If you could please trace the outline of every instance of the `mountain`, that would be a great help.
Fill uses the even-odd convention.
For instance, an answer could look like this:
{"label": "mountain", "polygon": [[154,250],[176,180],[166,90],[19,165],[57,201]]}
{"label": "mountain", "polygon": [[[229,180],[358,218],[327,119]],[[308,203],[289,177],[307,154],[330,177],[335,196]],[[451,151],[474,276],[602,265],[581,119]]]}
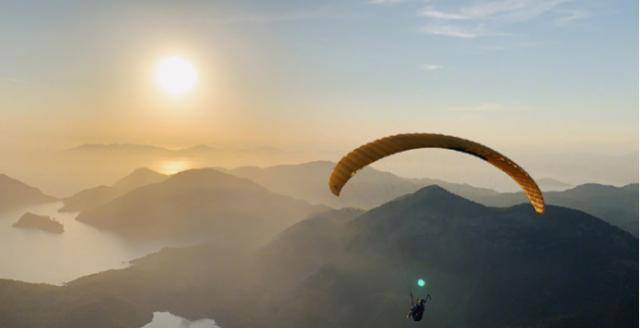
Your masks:
{"label": "mountain", "polygon": [[77,212],[92,208],[106,203],[133,190],[142,186],[163,181],[167,176],[145,168],[140,168],[135,170],[127,176],[119,180],[112,186],[100,186],[83,190],[70,197],[63,199],[64,206],[59,210],[63,212]]}
{"label": "mountain", "polygon": [[526,205],[503,208],[492,208],[458,197],[437,186],[430,186],[366,212],[346,209],[319,213],[288,228],[256,253],[248,248],[209,244],[184,248],[168,248],[133,262],[132,267],[86,276],[59,287],[0,280],[0,326],[42,327],[93,326],[116,327],[137,327],[150,321],[153,311],[168,311],[191,320],[210,317],[224,327],[415,327],[403,317],[409,306],[408,286],[419,276],[427,280],[426,292],[433,296],[421,324],[433,327],[638,327],[638,259],[637,238],[584,212],[550,205],[544,216],[537,215]]}
{"label": "mountain", "polygon": [[[522,192],[500,193],[489,189],[476,187],[466,184],[457,184],[435,179],[409,179],[400,177],[388,172],[380,171],[370,167],[365,168],[351,179],[345,187],[340,197],[336,197],[331,193],[326,185],[335,163],[324,161],[319,161],[293,165],[283,165],[264,168],[252,167],[241,167],[227,171],[235,175],[253,180],[269,189],[282,194],[303,199],[313,204],[324,204],[334,207],[354,207],[368,209],[379,205],[406,194],[412,193],[425,186],[438,185],[455,194],[489,206],[506,207],[528,202]],[[623,187],[618,187],[595,184],[588,184],[561,191],[545,191],[544,195],[547,203],[581,210],[598,217],[638,236],[638,184],[633,184]],[[562,185],[557,180],[541,179],[541,183],[551,183],[556,189]]]}
{"label": "mountain", "polygon": [[537,152],[525,153],[518,157],[521,162],[527,164],[527,168],[532,172],[536,172],[544,177],[557,177],[568,183],[576,185],[583,181],[596,182],[603,184],[609,184],[620,185],[628,183],[637,183],[639,178],[638,173],[639,159],[639,155],[638,151],[624,154],[612,154],[580,153],[568,151],[562,151],[562,152],[542,154]]}
{"label": "mountain", "polygon": [[187,156],[210,152],[213,148],[206,145],[198,145],[186,148],[176,149],[170,149],[151,145],[137,144],[84,144],[64,151],[68,154],[80,155],[85,154],[89,155],[94,154],[103,154],[107,153],[111,155],[127,155],[150,156]]}
{"label": "mountain", "polygon": [[20,181],[3,174],[0,174],[0,211],[5,211],[25,206],[55,201],[54,197],[46,195],[37,188],[28,185]]}
{"label": "mountain", "polygon": [[344,208],[337,210],[332,210],[316,214],[290,227],[281,233],[259,252],[259,258],[267,258],[272,260],[265,264],[277,270],[277,274],[271,274],[268,284],[273,286],[280,278],[284,278],[287,284],[296,277],[290,277],[286,272],[295,272],[298,277],[305,276],[325,263],[330,262],[341,254],[345,237],[343,227],[350,220],[364,213],[362,209]]}
{"label": "mountain", "polygon": [[[597,184],[591,184],[580,185],[566,191],[556,191],[544,192],[544,195],[546,203],[581,210],[598,217],[613,225],[617,226],[637,237],[638,235],[638,213],[639,209],[638,204],[639,195],[637,183],[631,184],[621,187]],[[495,206],[511,206],[520,203],[528,202],[523,193],[505,193],[500,195],[476,197],[475,200],[484,204]]]}
{"label": "mountain", "polygon": [[195,169],[185,171],[171,176],[162,182],[143,186],[99,206],[82,211],[78,216],[77,220],[105,229],[111,230],[134,238],[174,238],[199,236],[204,237],[213,237],[256,242],[263,241],[279,231],[310,214],[327,209],[324,207],[311,205],[303,201],[276,194],[248,180],[229,175],[213,169]]}
{"label": "mountain", "polygon": [[107,152],[137,153],[149,153],[167,155],[171,150],[164,148],[150,145],[130,144],[83,144],[76,147],[72,148],[66,150],[67,153],[78,153],[76,154],[84,153]]}
{"label": "mountain", "polygon": [[382,171],[369,167],[362,169],[344,188],[340,197],[333,196],[328,188],[328,179],[336,163],[326,161],[317,161],[300,164],[272,166],[267,168],[251,167],[241,167],[227,171],[234,175],[250,179],[278,193],[302,199],[315,204],[323,204],[334,207],[354,207],[367,209],[377,206],[404,194],[411,193],[426,185],[437,184],[466,197],[470,197],[475,195],[490,196],[496,195],[497,192],[487,189],[461,184],[456,184],[434,179],[409,179],[400,177],[391,173]]}
{"label": "mountain", "polygon": [[124,191],[130,191],[140,187],[146,185],[163,181],[167,178],[167,176],[156,172],[147,168],[138,168],[130,174],[123,178],[117,181],[112,187],[117,190]]}
{"label": "mountain", "polygon": [[[265,298],[272,300],[268,307],[288,310],[275,313],[265,309],[258,321],[278,322],[280,327],[360,327],[401,327],[410,325],[401,317],[408,308],[407,286],[421,276],[428,280],[427,290],[434,298],[427,311],[424,325],[443,327],[632,327],[638,326],[638,257],[637,240],[627,233],[583,212],[550,205],[545,215],[539,217],[525,204],[505,209],[491,208],[456,196],[437,186],[430,186],[376,208],[350,220],[330,234],[343,236],[343,248],[336,252],[334,243],[321,257],[331,260],[312,268],[306,266],[303,271],[288,271],[284,279],[294,285],[268,291]],[[281,262],[295,258],[304,259],[305,251],[294,243],[289,246],[279,245],[280,250],[293,249],[297,254],[281,251],[263,259],[265,276],[272,280],[270,272],[283,276]],[[306,235],[296,238],[312,245],[316,239],[323,241],[326,231],[319,236],[308,230]]]}
{"label": "mountain", "polygon": [[536,180],[541,190],[546,191],[559,191],[568,189],[573,187],[573,185],[564,182],[553,178],[541,178]]}
{"label": "mountain", "polygon": [[[98,293],[83,296],[77,291],[62,287],[43,284],[26,283],[17,281],[0,279],[0,304],[8,305],[0,310],[0,327],[22,327],[26,328],[45,327],[49,328],[82,327],[111,328],[140,327],[138,323],[151,321],[152,315],[137,311],[131,303],[108,292]],[[30,305],[23,307],[7,306],[11,304],[18,305]]]}

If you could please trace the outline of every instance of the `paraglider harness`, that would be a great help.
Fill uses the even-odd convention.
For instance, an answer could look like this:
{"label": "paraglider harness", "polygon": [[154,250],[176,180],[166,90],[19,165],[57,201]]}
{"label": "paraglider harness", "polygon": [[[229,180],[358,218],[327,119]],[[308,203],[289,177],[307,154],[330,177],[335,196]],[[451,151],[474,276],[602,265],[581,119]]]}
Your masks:
{"label": "paraglider harness", "polygon": [[421,320],[423,316],[425,309],[426,302],[431,300],[431,295],[427,294],[425,298],[416,298],[414,302],[414,297],[412,292],[410,292],[411,304],[411,308],[408,314],[407,313],[407,318],[411,318],[415,321],[417,322]]}

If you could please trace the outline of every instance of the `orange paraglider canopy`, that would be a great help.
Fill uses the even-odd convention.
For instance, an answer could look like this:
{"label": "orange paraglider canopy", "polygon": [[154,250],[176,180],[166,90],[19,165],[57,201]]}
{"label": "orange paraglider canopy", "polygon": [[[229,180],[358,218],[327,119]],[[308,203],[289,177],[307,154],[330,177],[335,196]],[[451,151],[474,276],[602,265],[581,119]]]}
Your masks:
{"label": "orange paraglider canopy", "polygon": [[537,184],[526,171],[510,159],[494,150],[481,144],[468,140],[452,136],[428,133],[413,133],[409,134],[399,134],[379,139],[361,146],[352,151],[341,159],[334,168],[329,180],[329,188],[338,197],[343,187],[356,172],[366,166],[382,158],[404,151],[423,148],[437,148],[454,150],[480,158],[496,167],[508,175],[523,189],[535,211],[539,214],[544,213],[545,205],[543,196]]}

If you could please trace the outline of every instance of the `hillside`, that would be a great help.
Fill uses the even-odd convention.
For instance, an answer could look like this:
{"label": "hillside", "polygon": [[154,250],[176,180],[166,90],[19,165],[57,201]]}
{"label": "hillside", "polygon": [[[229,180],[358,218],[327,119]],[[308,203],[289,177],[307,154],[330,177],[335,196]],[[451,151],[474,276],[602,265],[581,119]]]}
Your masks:
{"label": "hillside", "polygon": [[239,237],[246,241],[258,242],[267,240],[272,235],[306,216],[325,209],[321,206],[313,206],[303,201],[276,194],[248,180],[223,173],[213,169],[199,169],[184,171],[172,176],[162,182],[141,187],[100,206],[83,211],[78,215],[77,220],[135,238],[190,238],[196,236],[211,238],[223,238],[238,242]]}
{"label": "hillside", "polygon": [[54,197],[46,195],[37,188],[28,185],[18,180],[3,174],[0,174],[0,211],[4,211],[14,209],[25,206],[55,201]]}
{"label": "hillside", "polygon": [[[435,298],[424,321],[426,325],[444,327],[601,327],[605,326],[632,327],[638,326],[638,259],[637,240],[630,235],[596,218],[575,210],[550,206],[545,216],[538,216],[526,204],[505,209],[489,208],[454,195],[441,188],[432,186],[378,207],[350,221],[332,234],[344,236],[342,254],[336,259],[333,245],[320,257],[334,260],[316,266],[314,274],[287,271],[285,279],[296,285],[285,289],[272,290],[268,298],[277,300],[277,308],[288,309],[275,315],[265,312],[265,320],[280,322],[282,327],[362,326],[375,327],[401,327],[410,325],[400,317],[407,308],[407,286],[420,276],[428,280],[428,292]],[[290,249],[302,249],[296,255],[284,251],[263,260],[267,271],[283,275],[280,265],[268,266],[284,259],[304,258],[304,249],[291,244]],[[324,238],[311,232],[297,238],[308,243]],[[304,310],[311,307],[321,309],[310,314]]]}
{"label": "hillside", "polygon": [[145,168],[140,168],[135,170],[125,177],[119,180],[112,186],[100,186],[83,190],[70,197],[63,199],[64,206],[59,210],[62,212],[78,212],[102,205],[137,188],[146,185],[163,181],[167,176]]}
{"label": "hillside", "polygon": [[[334,166],[333,162],[319,161],[293,165],[283,165],[264,168],[252,167],[239,168],[228,171],[232,174],[250,179],[276,192],[305,200],[314,204],[324,204],[335,207],[353,207],[369,209],[429,185],[438,185],[455,194],[489,206],[506,207],[528,202],[522,192],[500,193],[489,189],[476,187],[466,184],[457,184],[435,179],[409,179],[400,177],[388,172],[381,171],[368,167],[359,172],[345,187],[340,197],[336,197],[328,191],[327,180]],[[632,184],[622,187],[618,187],[595,184],[586,184],[562,191],[545,191],[544,195],[547,203],[581,210],[598,217],[638,236],[638,184]],[[558,181],[551,180],[553,188],[560,188]],[[542,179],[543,183],[548,184],[551,179]]]}
{"label": "hillside", "polygon": [[414,192],[422,187],[427,185],[438,184],[451,191],[466,197],[492,196],[498,194],[494,191],[463,184],[457,184],[435,179],[411,179],[400,177],[391,173],[378,170],[371,167],[366,167],[355,176],[345,187],[339,198],[334,196],[327,187],[328,179],[335,164],[327,161],[317,161],[292,165],[281,165],[264,168],[252,167],[242,167],[230,170],[229,173],[252,180],[275,192],[302,199],[314,204],[323,204],[334,207],[353,207],[367,209],[377,206],[402,195]]}
{"label": "hillside", "polygon": [[[597,184],[584,184],[565,191],[552,191],[544,193],[546,203],[571,208],[578,209],[600,218],[611,224],[619,227],[637,237],[638,235],[638,200],[639,196],[638,189],[638,184],[634,183],[621,187]],[[473,199],[487,205],[504,207],[526,202],[525,196],[521,193],[506,193],[493,196],[484,196]]]}
{"label": "hillside", "polygon": [[167,249],[136,261],[131,268],[104,272],[78,279],[61,288],[39,285],[0,281],[0,324],[9,323],[30,327],[60,327],[86,324],[92,320],[110,327],[136,327],[148,322],[153,311],[168,311],[189,319],[212,317],[224,327],[412,327],[416,325],[402,318],[408,309],[408,286],[419,276],[428,280],[427,290],[433,297],[422,325],[441,327],[638,327],[638,257],[637,240],[627,233],[583,212],[551,206],[544,216],[535,215],[527,204],[504,209],[486,207],[454,195],[438,187],[428,187],[364,213],[353,210],[341,210],[321,213],[287,229],[257,253],[245,248],[211,244],[180,249]]}

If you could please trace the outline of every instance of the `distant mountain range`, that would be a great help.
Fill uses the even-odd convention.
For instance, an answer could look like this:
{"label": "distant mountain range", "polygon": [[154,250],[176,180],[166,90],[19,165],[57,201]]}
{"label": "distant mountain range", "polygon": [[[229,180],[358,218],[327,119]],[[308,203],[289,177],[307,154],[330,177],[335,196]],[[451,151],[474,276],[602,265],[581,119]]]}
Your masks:
{"label": "distant mountain range", "polygon": [[139,187],[165,180],[167,176],[145,168],[140,168],[135,170],[127,176],[119,180],[112,186],[100,186],[84,190],[77,193],[70,197],[63,199],[64,206],[59,210],[63,212],[78,212],[102,205]]}
{"label": "distant mountain range", "polygon": [[[266,168],[245,167],[224,172],[213,169],[188,170],[168,177],[146,169],[139,169],[112,185],[86,190],[66,199],[64,203],[81,210],[77,220],[133,238],[151,239],[184,238],[211,240],[207,245],[165,250],[135,261],[130,268],[99,273],[75,280],[62,287],[0,280],[0,326],[41,327],[138,327],[150,321],[153,311],[168,311],[189,319],[212,317],[224,327],[401,327],[413,325],[402,318],[408,308],[407,288],[418,277],[427,278],[427,290],[433,297],[423,323],[440,327],[638,327],[638,184],[618,187],[587,183],[567,190],[544,192],[549,207],[542,217],[533,212],[522,193],[499,193],[488,189],[427,179],[407,179],[371,168],[361,171],[340,199],[329,194],[325,179],[334,165],[328,161]],[[16,180],[0,175],[0,194],[8,204],[31,204],[54,199]],[[344,208],[331,211],[325,204]],[[344,207],[359,203],[363,209]]]}
{"label": "distant mountain range", "polygon": [[[521,192],[509,193],[501,193],[485,188],[480,188],[465,184],[459,184],[433,179],[409,179],[372,168],[366,168],[351,180],[340,197],[336,197],[330,193],[327,184],[327,178],[334,166],[333,162],[318,161],[294,165],[282,165],[264,168],[252,167],[242,167],[230,170],[218,169],[230,174],[251,180],[274,192],[314,204],[331,206],[335,208],[348,207],[368,209],[417,190],[428,185],[438,185],[461,196],[489,206],[505,207],[528,202]],[[548,191],[544,193],[547,203],[581,210],[600,218],[638,236],[638,184],[631,184],[621,187],[593,184],[586,184],[562,191]],[[119,180],[112,186],[100,186],[84,190],[64,199],[64,206],[60,211],[86,211],[106,204],[140,187],[164,181],[168,176],[141,167]],[[54,200],[35,189],[7,176],[0,176],[0,188],[7,188],[0,200],[0,209]]]}
{"label": "distant mountain range", "polygon": [[[585,184],[563,191],[553,191],[544,193],[545,199],[547,203],[581,210],[598,217],[631,233],[637,237],[638,235],[638,210],[639,188],[637,183],[619,187],[596,184]],[[472,199],[487,205],[504,207],[526,202],[525,196],[521,193],[506,193],[495,196],[484,196]]]}
{"label": "distant mountain range", "polygon": [[328,186],[328,178],[336,163],[325,161],[315,161],[306,163],[290,165],[281,165],[263,168],[253,167],[242,167],[229,170],[229,173],[252,180],[275,192],[303,199],[309,202],[317,204],[323,204],[334,207],[354,207],[366,209],[377,206],[402,195],[414,192],[426,185],[437,184],[452,191],[468,197],[475,195],[497,195],[498,193],[489,189],[475,187],[463,184],[457,184],[435,179],[413,179],[403,178],[391,173],[382,171],[369,167],[363,169],[345,186],[339,198],[330,193]]}
{"label": "distant mountain range", "polygon": [[[188,157],[192,159],[208,159],[199,167],[216,165],[228,167],[242,165],[299,161],[310,156],[303,150],[289,151],[265,145],[202,144],[184,148],[171,148],[145,144],[118,143],[96,144],[85,144],[60,152],[64,155],[76,155],[80,157],[98,157],[127,162],[133,159],[152,158]],[[517,155],[531,172],[537,172],[537,180],[543,190],[560,190],[569,188],[584,181],[601,183],[620,184],[638,182],[638,152],[621,155],[592,154],[567,152],[557,153],[527,153]],[[510,187],[509,181],[496,182],[483,177],[482,165],[467,167],[456,157],[445,156],[435,161],[421,160],[417,166],[426,171],[439,172],[444,180],[452,180],[452,176],[457,177],[459,172],[465,172],[470,182],[475,185],[485,185],[500,186],[500,190],[516,190],[514,189],[501,189]],[[407,163],[406,165],[396,165],[395,171],[414,172],[416,164]],[[127,171],[138,166],[149,166],[149,163],[137,162],[135,167],[128,167]]]}
{"label": "distant mountain range", "polygon": [[159,238],[187,238],[191,236],[225,238],[237,238],[241,235],[248,242],[266,241],[256,236],[269,236],[269,232],[274,234],[308,215],[327,209],[325,206],[311,205],[304,201],[273,193],[265,188],[249,180],[230,175],[213,169],[194,169],[175,174],[161,182],[143,186],[98,206],[92,207],[80,212],[76,219],[103,229],[111,230],[131,237],[148,239]]}
{"label": "distant mountain range", "polygon": [[69,154],[87,154],[96,153],[100,154],[109,153],[112,155],[118,154],[135,155],[160,156],[186,156],[195,155],[208,152],[214,150],[212,147],[205,145],[198,145],[190,147],[177,149],[170,149],[151,145],[137,144],[125,144],[85,144],[72,148],[66,150],[65,152]]}
{"label": "distant mountain range", "polygon": [[54,201],[55,197],[50,196],[43,193],[37,188],[28,185],[20,181],[3,174],[0,174],[0,211],[5,211],[14,209],[25,206],[44,203]]}
{"label": "distant mountain range", "polygon": [[222,152],[237,153],[254,153],[266,154],[282,153],[280,149],[268,146],[238,146],[206,145],[202,144],[189,147],[179,148],[167,148],[153,145],[124,143],[101,144],[83,144],[63,151],[63,153],[74,155],[106,155],[115,156],[120,155],[146,157],[204,157],[215,156]]}
{"label": "distant mountain range", "polygon": [[[362,170],[346,185],[340,197],[335,197],[328,189],[327,180],[335,164],[331,162],[320,161],[293,165],[283,165],[264,168],[250,167],[243,167],[227,171],[232,174],[250,179],[276,192],[305,200],[311,203],[328,205],[334,207],[353,207],[369,209],[429,185],[438,185],[458,195],[486,205],[505,207],[527,202],[523,193],[501,193],[485,188],[480,188],[465,184],[458,184],[432,179],[409,179],[369,167]],[[593,184],[586,184],[563,191],[546,191],[544,195],[547,203],[581,210],[601,218],[638,236],[638,184],[631,184],[621,187]]]}
{"label": "distant mountain range", "polygon": [[[418,294],[430,293],[434,299],[428,304],[423,324],[434,327],[638,327],[638,257],[637,238],[584,212],[550,205],[544,216],[536,215],[527,204],[506,208],[492,208],[464,199],[436,186],[429,186],[365,212],[349,208],[320,213],[287,229],[259,251],[237,245],[220,243],[177,249],[167,249],[136,261],[130,268],[109,271],[81,278],[59,287],[0,280],[0,326],[43,327],[91,326],[96,327],[138,327],[150,321],[153,311],[168,311],[189,319],[212,317],[224,327],[407,327],[416,325],[403,318],[409,306],[408,288],[418,276],[427,279],[426,291],[413,290]],[[171,182],[172,178],[144,188],[156,187]]]}
{"label": "distant mountain range", "polygon": [[[349,182],[340,198],[331,194],[327,186],[327,178],[333,168],[333,162],[318,161],[294,165],[283,165],[265,168],[251,167],[243,167],[229,170],[218,169],[233,175],[251,180],[274,192],[302,200],[312,204],[326,205],[336,208],[342,207],[371,208],[429,185],[438,185],[456,194],[488,206],[506,207],[528,202],[522,192],[501,193],[485,188],[480,188],[465,184],[458,184],[432,179],[410,179],[397,176],[391,173],[369,168],[364,169]],[[544,193],[547,203],[581,210],[598,217],[631,233],[638,237],[638,184],[632,184],[620,187],[592,184],[587,184],[562,191],[548,191]],[[63,200],[65,205],[61,211],[85,211],[98,206],[103,205],[140,187],[165,180],[168,176],[146,169],[139,169],[115,183],[112,187],[102,186],[85,190]]]}
{"label": "distant mountain range", "polygon": [[574,186],[568,183],[552,178],[541,178],[536,180],[539,186],[542,191],[560,191],[568,189],[574,187]]}

